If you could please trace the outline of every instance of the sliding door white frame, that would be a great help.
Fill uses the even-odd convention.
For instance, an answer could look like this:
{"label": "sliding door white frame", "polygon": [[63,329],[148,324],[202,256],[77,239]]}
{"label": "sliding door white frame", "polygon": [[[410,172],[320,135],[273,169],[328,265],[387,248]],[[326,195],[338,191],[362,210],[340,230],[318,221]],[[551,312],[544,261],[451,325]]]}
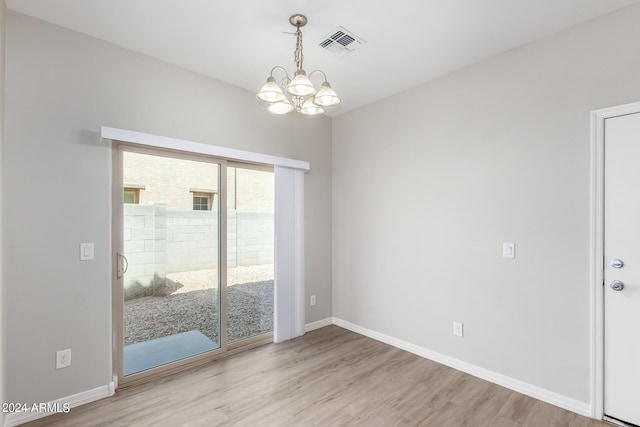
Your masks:
{"label": "sliding door white frame", "polygon": [[187,153],[201,154],[218,157],[230,161],[269,165],[274,167],[276,187],[275,216],[276,228],[274,298],[274,342],[280,342],[304,334],[305,326],[304,246],[304,173],[310,169],[308,162],[216,146],[196,142],[102,126],[101,131],[101,139],[117,142],[125,142],[150,147],[181,151]]}

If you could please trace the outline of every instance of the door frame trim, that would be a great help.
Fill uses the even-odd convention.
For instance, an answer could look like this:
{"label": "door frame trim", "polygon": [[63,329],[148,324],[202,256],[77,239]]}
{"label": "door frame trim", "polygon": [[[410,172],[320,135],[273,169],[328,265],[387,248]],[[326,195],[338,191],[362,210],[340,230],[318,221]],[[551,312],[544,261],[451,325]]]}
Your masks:
{"label": "door frame trim", "polygon": [[591,182],[590,243],[590,301],[591,305],[590,322],[591,337],[590,348],[591,379],[590,383],[591,418],[602,419],[604,415],[604,275],[604,163],[605,119],[631,114],[640,113],[640,101],[627,104],[591,111]]}

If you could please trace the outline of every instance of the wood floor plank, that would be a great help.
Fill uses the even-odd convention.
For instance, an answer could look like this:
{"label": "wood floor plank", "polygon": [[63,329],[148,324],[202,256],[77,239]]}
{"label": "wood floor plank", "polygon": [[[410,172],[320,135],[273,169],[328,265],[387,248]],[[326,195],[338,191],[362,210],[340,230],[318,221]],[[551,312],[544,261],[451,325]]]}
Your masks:
{"label": "wood floor plank", "polygon": [[506,423],[508,420],[521,426],[532,411],[537,401],[528,397],[518,393],[512,393],[508,399],[497,414],[497,418],[503,419],[501,423]]}
{"label": "wood floor plank", "polygon": [[270,344],[145,384],[119,390],[113,397],[72,409],[69,414],[58,414],[29,423],[24,426],[160,426],[233,426],[242,427],[355,426],[538,427],[542,426],[603,427],[604,423],[575,414],[335,326],[329,326],[308,333],[302,337],[279,344]]}
{"label": "wood floor plank", "polygon": [[444,426],[450,427],[469,426],[469,425],[465,416],[465,409],[451,402],[448,402],[436,410],[433,410],[429,416],[422,421],[419,425],[421,427]]}

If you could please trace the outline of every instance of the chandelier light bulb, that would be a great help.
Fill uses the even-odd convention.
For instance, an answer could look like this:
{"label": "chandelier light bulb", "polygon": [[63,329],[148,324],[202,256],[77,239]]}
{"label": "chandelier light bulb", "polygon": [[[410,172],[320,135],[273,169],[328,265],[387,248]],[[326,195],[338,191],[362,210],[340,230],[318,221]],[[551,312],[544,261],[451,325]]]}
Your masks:
{"label": "chandelier light bulb", "polygon": [[324,109],[318,105],[315,104],[312,99],[309,99],[305,101],[300,110],[300,113],[307,115],[317,115],[322,114],[324,113]]}
{"label": "chandelier light bulb", "polygon": [[281,88],[278,86],[274,77],[270,76],[267,80],[267,82],[256,96],[257,100],[270,104],[287,100]]}
{"label": "chandelier light bulb", "polygon": [[314,95],[316,92],[316,90],[312,83],[306,75],[305,70],[297,70],[291,83],[287,86],[286,91],[290,94],[294,96],[300,96],[304,97]]}
{"label": "chandelier light bulb", "polygon": [[322,85],[320,89],[315,96],[314,101],[315,104],[324,107],[328,107],[336,105],[340,103],[340,99],[335,92],[331,87],[329,83],[325,81]]}
{"label": "chandelier light bulb", "polygon": [[268,108],[268,111],[273,114],[277,115],[281,115],[286,114],[294,110],[294,108],[292,104],[285,98],[285,100],[271,104]]}

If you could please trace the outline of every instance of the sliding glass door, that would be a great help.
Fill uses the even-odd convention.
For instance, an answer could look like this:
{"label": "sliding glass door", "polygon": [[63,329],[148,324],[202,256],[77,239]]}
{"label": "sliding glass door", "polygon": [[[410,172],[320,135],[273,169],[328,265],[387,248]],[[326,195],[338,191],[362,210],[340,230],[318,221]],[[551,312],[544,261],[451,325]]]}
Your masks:
{"label": "sliding glass door", "polygon": [[223,159],[145,148],[119,143],[114,148],[114,245],[116,252],[114,291],[114,369],[121,385],[211,358],[220,357],[229,351],[270,342],[273,336],[274,220],[274,171],[260,167],[228,163]]}
{"label": "sliding glass door", "polygon": [[275,190],[274,175],[272,170],[235,164],[227,166],[227,237],[228,254],[227,285],[227,326],[228,342],[232,344],[264,334],[273,332],[274,308],[274,215]]}
{"label": "sliding glass door", "polygon": [[220,164],[171,156],[163,156],[131,151],[122,151],[123,202],[123,255],[128,265],[123,277],[123,375],[126,376],[220,348],[220,258],[219,253],[220,207]]}

